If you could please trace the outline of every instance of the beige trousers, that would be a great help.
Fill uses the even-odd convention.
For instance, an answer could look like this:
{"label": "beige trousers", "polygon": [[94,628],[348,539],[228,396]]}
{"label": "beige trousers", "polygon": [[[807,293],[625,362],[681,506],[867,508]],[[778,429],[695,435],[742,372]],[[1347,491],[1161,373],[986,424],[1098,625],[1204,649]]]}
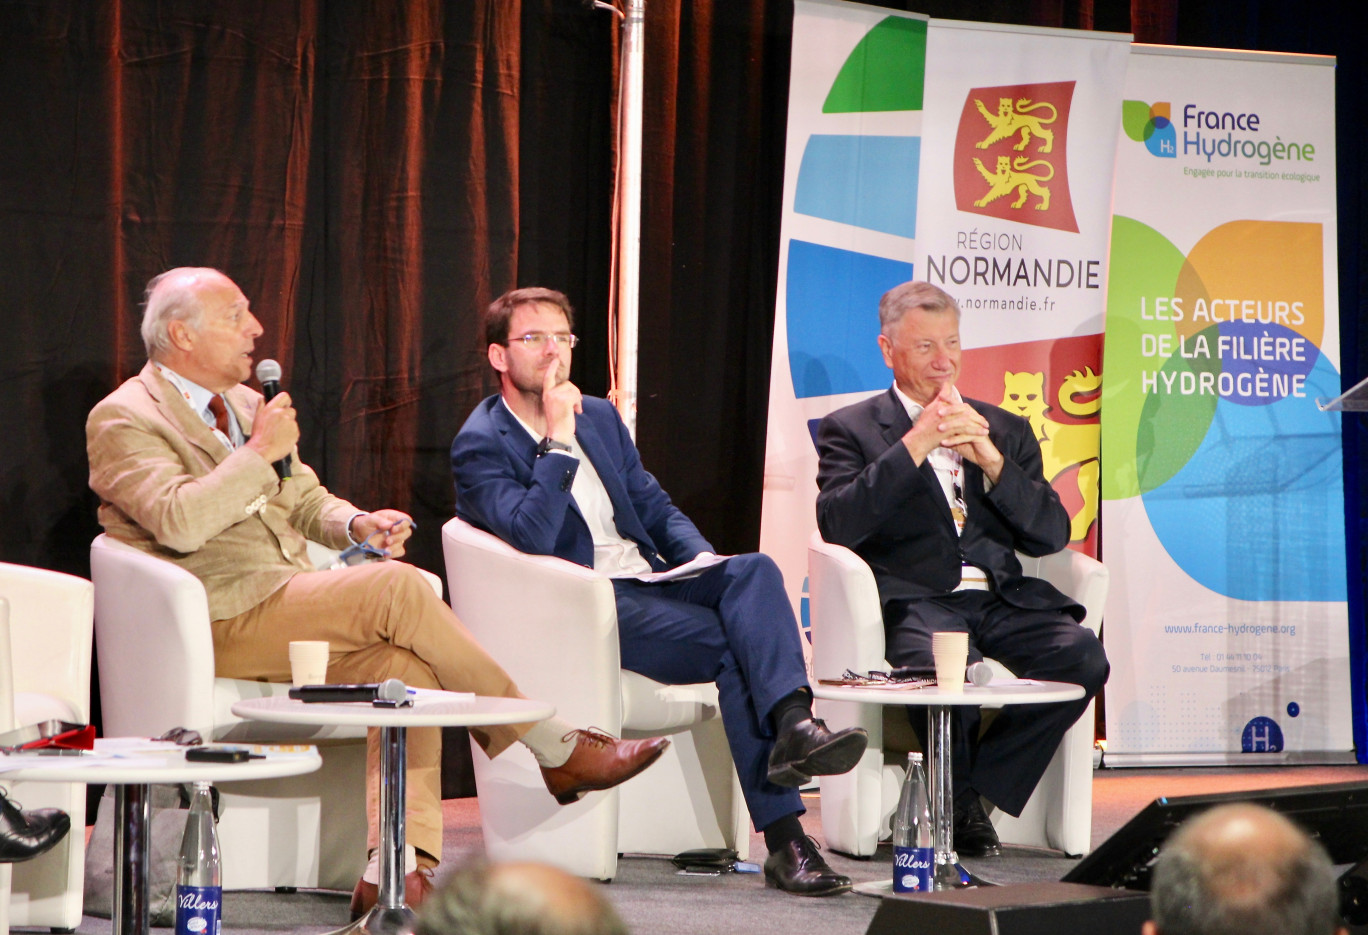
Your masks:
{"label": "beige trousers", "polygon": [[[488,696],[523,697],[511,679],[473,638],[413,565],[387,560],[333,571],[299,574],[250,611],[212,624],[217,677],[290,682],[288,643],[293,640],[327,640],[331,646],[327,680],[339,683],[380,681],[397,677],[412,687],[465,691]],[[441,729],[415,728],[407,730],[407,841],[440,861],[443,835],[440,790]],[[367,811],[370,849],[378,847],[378,813],[380,750],[378,727],[368,731]],[[531,724],[472,728],[471,734],[491,758],[525,734]]]}

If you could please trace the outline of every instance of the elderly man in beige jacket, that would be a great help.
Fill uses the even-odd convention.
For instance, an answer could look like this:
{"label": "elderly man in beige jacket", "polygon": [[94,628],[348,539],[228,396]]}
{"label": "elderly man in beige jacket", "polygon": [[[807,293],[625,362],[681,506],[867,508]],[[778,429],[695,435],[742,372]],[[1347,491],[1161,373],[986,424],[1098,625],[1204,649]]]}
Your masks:
{"label": "elderly man in beige jacket", "polygon": [[[241,383],[250,376],[254,344],[263,331],[240,288],[215,269],[178,267],[150,281],[142,328],[149,364],[93,408],[86,425],[91,487],[101,499],[99,518],[108,535],[189,570],[205,585],[212,624],[216,671],[220,677],[289,681],[288,642],[299,639],[328,640],[330,681],[367,682],[399,677],[408,685],[520,698],[512,680],[483,650],[411,565],[385,560],[316,575],[306,555],[306,539],[338,549],[373,536],[393,557],[401,556],[412,526],[398,510],[363,511],[327,491],[294,451],[300,433],[288,393],[268,401]],[[542,723],[471,729],[477,741],[491,758],[517,740],[528,746],[542,767],[549,791],[564,803],[623,781],[655,762],[668,740],[621,741],[553,719]],[[441,859],[440,731],[431,727],[409,731],[407,826],[412,852],[405,884],[409,903],[418,904],[430,889],[431,869]],[[371,731],[367,792],[372,856],[378,844],[378,740]],[[352,897],[357,916],[377,901],[375,856]],[[281,479],[272,464],[293,454],[292,477]]]}

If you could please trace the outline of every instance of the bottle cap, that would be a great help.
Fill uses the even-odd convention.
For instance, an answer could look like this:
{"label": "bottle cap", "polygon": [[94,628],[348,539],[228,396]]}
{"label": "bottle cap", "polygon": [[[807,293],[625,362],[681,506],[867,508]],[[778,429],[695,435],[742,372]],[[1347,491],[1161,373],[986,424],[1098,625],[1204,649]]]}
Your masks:
{"label": "bottle cap", "polygon": [[920,752],[908,752],[908,764],[920,764],[923,760],[923,754]]}

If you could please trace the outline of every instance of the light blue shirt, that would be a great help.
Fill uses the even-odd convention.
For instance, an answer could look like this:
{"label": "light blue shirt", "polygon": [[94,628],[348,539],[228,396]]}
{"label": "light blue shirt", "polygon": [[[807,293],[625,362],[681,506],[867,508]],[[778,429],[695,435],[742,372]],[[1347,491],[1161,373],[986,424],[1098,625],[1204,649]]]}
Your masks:
{"label": "light blue shirt", "polygon": [[198,413],[207,426],[211,428],[230,451],[243,444],[246,439],[232,406],[224,400],[229,422],[229,431],[227,435],[218,430],[216,417],[209,408],[209,403],[216,394],[209,390],[183,377],[161,363],[154,363],[160,373],[181,393],[182,397],[194,412]]}

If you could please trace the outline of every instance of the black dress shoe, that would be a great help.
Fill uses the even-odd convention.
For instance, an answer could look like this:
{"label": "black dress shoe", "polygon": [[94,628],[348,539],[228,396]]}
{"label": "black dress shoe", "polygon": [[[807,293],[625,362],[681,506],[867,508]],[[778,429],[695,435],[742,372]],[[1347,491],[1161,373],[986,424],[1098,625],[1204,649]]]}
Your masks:
{"label": "black dress shoe", "polygon": [[829,896],[848,892],[853,884],[848,877],[834,872],[820,855],[818,845],[810,836],[804,835],[771,853],[765,862],[764,869],[766,883],[784,891],[806,896]]}
{"label": "black dress shoe", "polygon": [[768,766],[768,781],[776,785],[797,788],[807,783],[813,776],[842,774],[853,768],[864,754],[868,741],[867,731],[862,728],[850,728],[837,732],[830,731],[821,719],[809,718],[798,722],[778,737],[770,754]]}
{"label": "black dress shoe", "polygon": [[10,863],[28,860],[45,852],[57,844],[67,833],[70,827],[70,819],[66,813],[57,809],[42,809],[24,812],[0,792],[0,863]]}
{"label": "black dress shoe", "polygon": [[1000,841],[993,826],[976,795],[962,808],[957,806],[954,811],[953,828],[953,840],[955,851],[959,856],[972,858],[998,856],[1000,852]]}

